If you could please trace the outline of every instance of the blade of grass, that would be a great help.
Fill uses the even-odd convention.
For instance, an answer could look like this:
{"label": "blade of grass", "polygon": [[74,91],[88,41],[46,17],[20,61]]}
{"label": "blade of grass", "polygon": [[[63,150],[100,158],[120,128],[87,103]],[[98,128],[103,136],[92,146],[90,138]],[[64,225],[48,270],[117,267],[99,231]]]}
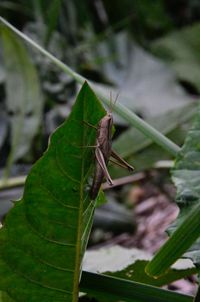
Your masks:
{"label": "blade of grass", "polygon": [[[142,132],[156,143],[174,156],[180,151],[180,147],[178,146],[166,137],[135,114],[124,106],[119,103],[115,105],[114,110],[117,113],[126,120],[133,126]],[[6,26],[8,27],[24,40],[30,44],[39,51],[47,57],[65,72],[73,78],[77,82],[81,84],[86,80],[94,87],[88,80],[80,75],[74,71],[68,66],[55,57],[35,42],[17,29],[4,19],[5,18],[0,17],[0,21]],[[99,94],[105,104],[109,106],[110,100],[106,98]]]}

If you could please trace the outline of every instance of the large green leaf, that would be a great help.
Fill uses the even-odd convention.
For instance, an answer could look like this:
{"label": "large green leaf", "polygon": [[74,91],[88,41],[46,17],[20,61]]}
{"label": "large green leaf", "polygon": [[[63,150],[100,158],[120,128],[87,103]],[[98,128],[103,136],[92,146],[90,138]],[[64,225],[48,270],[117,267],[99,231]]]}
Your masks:
{"label": "large green leaf", "polygon": [[52,135],[48,149],[43,156],[33,167],[26,180],[23,198],[17,202],[6,218],[5,223],[0,232],[0,289],[6,292],[15,301],[34,302],[32,301],[64,302],[77,301],[81,261],[87,242],[91,226],[95,202],[89,199],[88,179],[94,164],[92,148],[87,148],[86,146],[94,145],[96,133],[94,129],[87,126],[83,121],[96,125],[105,112],[86,82],[82,88],[70,116],[62,126]]}
{"label": "large green leaf", "polygon": [[[180,108],[192,101],[192,97],[186,94],[183,88],[177,82],[177,78],[175,74],[165,63],[149,53],[145,51],[135,43],[131,41],[127,32],[120,32],[120,34],[114,35],[113,38],[115,45],[114,49],[110,50],[107,41],[100,44],[98,48],[98,52],[102,51],[102,56],[109,58],[102,66],[109,82],[112,82],[116,84],[115,88],[111,86],[97,84],[96,88],[100,93],[106,97],[109,95],[109,90],[114,90],[116,94],[120,91],[118,102],[131,110],[140,114],[144,119],[160,115],[168,111]],[[115,65],[111,59],[110,59],[113,55]],[[125,123],[124,121],[116,119],[117,121]]]}
{"label": "large green leaf", "polygon": [[178,218],[171,229],[172,236],[165,244],[149,264],[148,264],[146,269],[148,273],[157,276],[166,272],[170,265],[173,263],[189,249],[189,250],[185,256],[190,257],[199,268],[200,260],[200,244],[199,240],[200,234],[200,185],[200,143],[199,145],[200,137],[200,108],[199,106],[196,119],[186,138],[185,142],[176,160],[175,166],[172,172],[172,177],[177,189],[177,202],[180,208],[180,213]]}
{"label": "large green leaf", "polygon": [[6,106],[9,116],[11,131],[11,152],[8,165],[10,166],[14,160],[16,160],[24,156],[31,149],[33,140],[37,134],[41,123],[43,103],[37,71],[22,41],[9,29],[2,25],[1,24],[0,31],[2,39],[4,59],[6,75]]}

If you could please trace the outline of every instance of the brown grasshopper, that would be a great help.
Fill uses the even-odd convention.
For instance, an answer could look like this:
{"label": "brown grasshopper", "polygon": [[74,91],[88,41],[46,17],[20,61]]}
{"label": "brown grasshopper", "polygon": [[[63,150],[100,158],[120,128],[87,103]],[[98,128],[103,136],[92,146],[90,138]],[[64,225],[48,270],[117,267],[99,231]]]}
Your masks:
{"label": "brown grasshopper", "polygon": [[[97,131],[95,151],[96,163],[95,172],[91,189],[90,193],[90,197],[94,200],[97,196],[104,177],[105,177],[108,183],[112,186],[113,182],[111,178],[107,169],[107,165],[109,160],[131,171],[135,168],[131,166],[124,160],[112,150],[112,137],[113,117],[111,111],[109,111],[100,121],[97,127]],[[109,159],[111,157],[115,158],[118,162],[113,161]]]}

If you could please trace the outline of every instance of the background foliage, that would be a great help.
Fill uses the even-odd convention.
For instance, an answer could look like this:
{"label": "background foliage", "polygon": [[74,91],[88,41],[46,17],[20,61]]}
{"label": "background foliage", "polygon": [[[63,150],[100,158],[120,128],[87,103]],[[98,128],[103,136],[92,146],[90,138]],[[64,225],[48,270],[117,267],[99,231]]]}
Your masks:
{"label": "background foliage", "polygon": [[[183,143],[187,133],[192,124],[194,114],[197,110],[200,83],[199,64],[200,3],[196,0],[186,0],[175,2],[171,0],[141,1],[124,0],[123,4],[119,1],[96,0],[92,1],[52,0],[34,0],[30,1],[20,0],[2,0],[0,4],[0,14],[11,23],[81,75],[93,81],[101,94],[108,98],[111,90],[115,93],[120,92],[118,102],[135,112],[150,124],[166,135],[180,147]],[[0,31],[0,174],[4,180],[8,177],[27,174],[32,164],[41,156],[48,144],[48,137],[69,115],[77,92],[80,88],[77,82],[47,58],[23,42],[9,30],[1,25]],[[162,149],[139,131],[128,127],[128,123],[117,115],[114,116],[116,127],[113,146],[119,153],[135,167],[136,172],[144,172],[150,175],[155,172],[155,166],[162,160],[173,159],[172,155]],[[114,225],[123,226],[128,229],[135,227],[131,213],[121,205],[117,204],[111,211]],[[193,133],[189,132],[183,151],[188,161],[199,160],[195,149],[191,154],[185,152],[195,147]],[[11,205],[4,196],[0,205],[0,217],[4,216]],[[159,171],[159,185],[164,188],[169,179],[168,170],[163,173]],[[128,174],[114,167],[109,167],[113,178]],[[112,199],[125,202],[126,195],[123,190],[118,194],[114,193]],[[110,224],[106,220],[106,215],[109,211],[105,210],[100,220],[105,228]],[[197,263],[198,252],[194,254],[196,244],[186,255],[192,256]],[[185,166],[185,157],[180,159],[180,154],[176,166]],[[15,190],[12,199],[19,197],[21,192]],[[199,136],[195,134],[197,141]],[[175,182],[179,191],[179,185]],[[105,301],[105,297],[100,298]]]}

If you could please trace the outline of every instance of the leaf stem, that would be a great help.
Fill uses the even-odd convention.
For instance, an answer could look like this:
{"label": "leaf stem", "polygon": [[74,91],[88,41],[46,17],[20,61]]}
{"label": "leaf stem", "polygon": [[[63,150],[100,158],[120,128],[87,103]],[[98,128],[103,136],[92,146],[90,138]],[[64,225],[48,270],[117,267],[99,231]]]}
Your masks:
{"label": "leaf stem", "polygon": [[[133,126],[142,132],[143,134],[151,139],[175,157],[180,150],[180,147],[174,143],[154,128],[150,125],[140,118],[134,113],[121,104],[117,103],[115,106],[114,111],[117,113],[127,121]],[[51,60],[55,64],[74,79],[77,83],[83,84],[86,80],[92,85],[88,80],[80,75],[74,71],[68,66],[47,51],[41,46],[35,42],[12,25],[7,21],[4,18],[0,17],[0,21],[14,32],[20,37],[31,45]],[[108,105],[110,104],[110,100],[106,98],[99,93],[98,95],[102,98],[103,102]]]}

